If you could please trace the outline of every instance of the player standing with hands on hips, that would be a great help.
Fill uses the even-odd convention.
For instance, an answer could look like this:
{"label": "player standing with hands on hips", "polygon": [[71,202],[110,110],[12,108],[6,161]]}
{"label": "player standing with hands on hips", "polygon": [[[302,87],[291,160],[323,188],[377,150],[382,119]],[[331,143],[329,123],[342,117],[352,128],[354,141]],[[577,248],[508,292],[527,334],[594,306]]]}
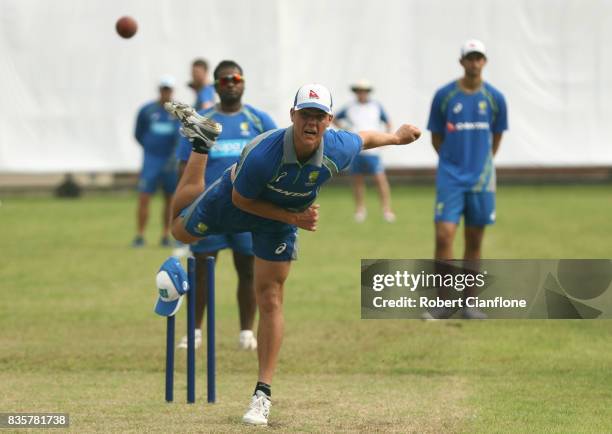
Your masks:
{"label": "player standing with hands on hips", "polygon": [[[321,84],[308,84],[299,88],[290,111],[291,127],[270,131],[258,136],[245,147],[239,161],[205,189],[203,174],[208,158],[208,154],[221,130],[220,125],[200,116],[188,105],[172,102],[165,106],[182,122],[182,133],[193,140],[193,148],[177,190],[173,207],[172,231],[176,238],[185,243],[191,243],[209,234],[251,231],[253,236],[254,266],[254,283],[260,318],[258,326],[258,346],[259,376],[249,407],[243,418],[244,423],[266,426],[271,405],[271,385],[280,350],[284,327],[283,308],[284,284],[297,253],[297,228],[316,231],[318,219],[318,206],[315,201],[321,186],[335,174],[346,168],[361,150],[390,145],[400,145],[414,142],[420,135],[419,129],[411,125],[404,124],[394,133],[368,131],[353,133],[328,129],[333,119],[331,93]],[[164,270],[173,273],[177,270]]]}
{"label": "player standing with hands on hips", "polygon": [[137,234],[132,242],[132,246],[137,248],[145,246],[144,235],[149,216],[149,207],[151,198],[160,184],[164,188],[164,202],[162,218],[163,229],[160,244],[165,247],[170,247],[169,231],[171,202],[177,181],[176,161],[174,157],[174,151],[177,140],[178,123],[164,109],[164,104],[172,100],[175,79],[170,76],[163,76],[159,83],[159,98],[143,106],[138,113],[134,135],[137,141],[143,149],[143,162],[138,184],[139,196],[137,214]]}
{"label": "player standing with hands on hips", "polygon": [[[460,63],[464,70],[464,76],[446,85],[437,91],[432,102],[428,126],[432,134],[432,144],[439,156],[439,161],[436,179],[435,226],[435,260],[453,260],[452,246],[460,219],[464,216],[465,232],[465,242],[464,261],[480,261],[482,242],[486,226],[494,223],[496,218],[495,207],[496,178],[493,159],[499,148],[503,132],[508,128],[506,104],[503,94],[482,78],[482,71],[487,62],[485,45],[480,40],[468,40],[462,45]],[[463,310],[464,319],[484,319],[487,315],[474,308]],[[453,313],[448,308],[429,312],[432,318],[444,318]]]}

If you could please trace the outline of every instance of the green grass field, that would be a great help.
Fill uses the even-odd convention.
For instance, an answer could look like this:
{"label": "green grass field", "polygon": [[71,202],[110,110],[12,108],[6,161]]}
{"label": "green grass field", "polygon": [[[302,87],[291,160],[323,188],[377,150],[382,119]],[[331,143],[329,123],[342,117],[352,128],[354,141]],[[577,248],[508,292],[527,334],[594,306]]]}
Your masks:
{"label": "green grass field", "polygon": [[[300,256],[286,285],[286,333],[275,383],[270,430],[280,432],[413,432],[417,433],[492,432],[612,432],[612,321],[468,321],[360,320],[360,258],[431,258],[433,247],[433,189],[426,187],[396,187],[393,198],[399,220],[394,224],[383,223],[373,195],[369,196],[370,218],[364,225],[353,223],[351,194],[345,187],[330,187],[321,194],[321,224],[318,233],[300,233]],[[136,198],[131,195],[100,195],[69,202],[46,198],[2,197],[0,209],[0,278],[3,300],[0,304],[0,412],[69,412],[73,432],[213,432],[264,431],[239,423],[256,380],[256,355],[236,350],[238,327],[233,270],[228,252],[221,255],[217,279],[218,404],[205,404],[203,353],[198,355],[197,405],[185,405],[185,353],[177,350],[174,405],[163,402],[165,321],[152,312],[156,291],[153,275],[169,251],[158,247],[160,202],[155,201],[148,233],[149,246],[137,251],[128,247],[133,235]],[[612,256],[612,201],[609,186],[502,187],[498,195],[498,222],[486,236],[484,249],[486,258],[608,258]],[[177,323],[177,340],[185,333],[184,309]],[[461,240],[457,240],[456,253],[461,256]]]}

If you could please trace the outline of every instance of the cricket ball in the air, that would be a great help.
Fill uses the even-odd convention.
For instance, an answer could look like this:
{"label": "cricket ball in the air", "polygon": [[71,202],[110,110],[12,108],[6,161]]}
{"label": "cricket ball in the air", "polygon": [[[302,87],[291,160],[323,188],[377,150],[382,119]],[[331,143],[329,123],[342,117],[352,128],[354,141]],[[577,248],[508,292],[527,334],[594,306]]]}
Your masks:
{"label": "cricket ball in the air", "polygon": [[116,25],[116,31],[121,37],[126,39],[130,38],[136,34],[138,27],[137,22],[132,18],[128,16],[123,16],[117,20]]}

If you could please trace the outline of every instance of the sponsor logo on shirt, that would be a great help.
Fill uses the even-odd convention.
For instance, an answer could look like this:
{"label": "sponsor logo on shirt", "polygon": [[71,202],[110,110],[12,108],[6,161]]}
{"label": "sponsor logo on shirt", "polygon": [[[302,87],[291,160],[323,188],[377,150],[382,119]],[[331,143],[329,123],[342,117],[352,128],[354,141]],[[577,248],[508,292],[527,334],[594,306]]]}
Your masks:
{"label": "sponsor logo on shirt", "polygon": [[487,102],[483,100],[478,103],[479,110],[479,114],[482,115],[486,115],[487,113]]}
{"label": "sponsor logo on shirt", "polygon": [[452,110],[453,112],[453,113],[457,114],[460,113],[463,107],[461,103],[459,102],[457,103],[456,103]]}
{"label": "sponsor logo on shirt", "polygon": [[229,139],[225,140],[218,140],[210,152],[209,155],[210,158],[228,157],[239,157],[244,147],[248,142],[248,140],[242,139],[234,140]]}
{"label": "sponsor logo on shirt", "polygon": [[171,122],[158,121],[151,123],[150,128],[152,132],[158,135],[173,135],[175,132],[175,125]]}
{"label": "sponsor logo on shirt", "polygon": [[250,134],[249,127],[249,123],[247,122],[241,122],[240,125],[241,135],[244,136],[249,136]]}
{"label": "sponsor logo on shirt", "polygon": [[459,122],[453,125],[451,122],[447,122],[446,127],[447,131],[450,132],[469,130],[490,130],[489,122]]}
{"label": "sponsor logo on shirt", "polygon": [[288,174],[287,172],[283,172],[272,182],[277,183]]}
{"label": "sponsor logo on shirt", "polygon": [[284,195],[290,197],[307,197],[311,195],[313,191],[305,192],[294,192],[288,191],[275,187],[270,184],[267,184],[267,188],[268,188],[276,192]]}
{"label": "sponsor logo on shirt", "polygon": [[314,186],[319,176],[319,171],[313,171],[311,172],[310,171],[308,178],[308,182],[304,185],[308,186]]}

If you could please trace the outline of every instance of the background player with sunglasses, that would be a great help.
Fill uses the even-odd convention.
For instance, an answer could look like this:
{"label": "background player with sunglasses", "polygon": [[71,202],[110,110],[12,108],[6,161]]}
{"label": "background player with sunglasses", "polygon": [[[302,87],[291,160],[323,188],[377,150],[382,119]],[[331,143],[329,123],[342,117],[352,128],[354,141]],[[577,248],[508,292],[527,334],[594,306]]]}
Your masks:
{"label": "background player with sunglasses", "polygon": [[[245,145],[255,137],[264,132],[277,127],[269,115],[249,105],[241,103],[245,87],[245,82],[242,69],[235,61],[223,60],[214,71],[214,85],[221,102],[213,107],[199,112],[202,116],[209,118],[222,125],[223,130],[208,155],[205,178],[206,185],[211,185],[229,167],[237,161]],[[240,233],[208,235],[190,247],[197,261],[196,272],[196,348],[202,344],[201,326],[206,306],[207,281],[205,261],[208,256],[217,257],[219,250],[230,248],[233,254],[233,259],[238,278],[237,294],[240,322],[239,348],[247,350],[256,350],[257,342],[252,330],[254,322],[256,307],[253,279],[253,262],[252,241],[250,231]],[[177,157],[179,161],[179,173],[181,176],[191,152],[191,143],[184,137],[177,148]],[[179,348],[188,348],[186,335],[179,344]]]}

